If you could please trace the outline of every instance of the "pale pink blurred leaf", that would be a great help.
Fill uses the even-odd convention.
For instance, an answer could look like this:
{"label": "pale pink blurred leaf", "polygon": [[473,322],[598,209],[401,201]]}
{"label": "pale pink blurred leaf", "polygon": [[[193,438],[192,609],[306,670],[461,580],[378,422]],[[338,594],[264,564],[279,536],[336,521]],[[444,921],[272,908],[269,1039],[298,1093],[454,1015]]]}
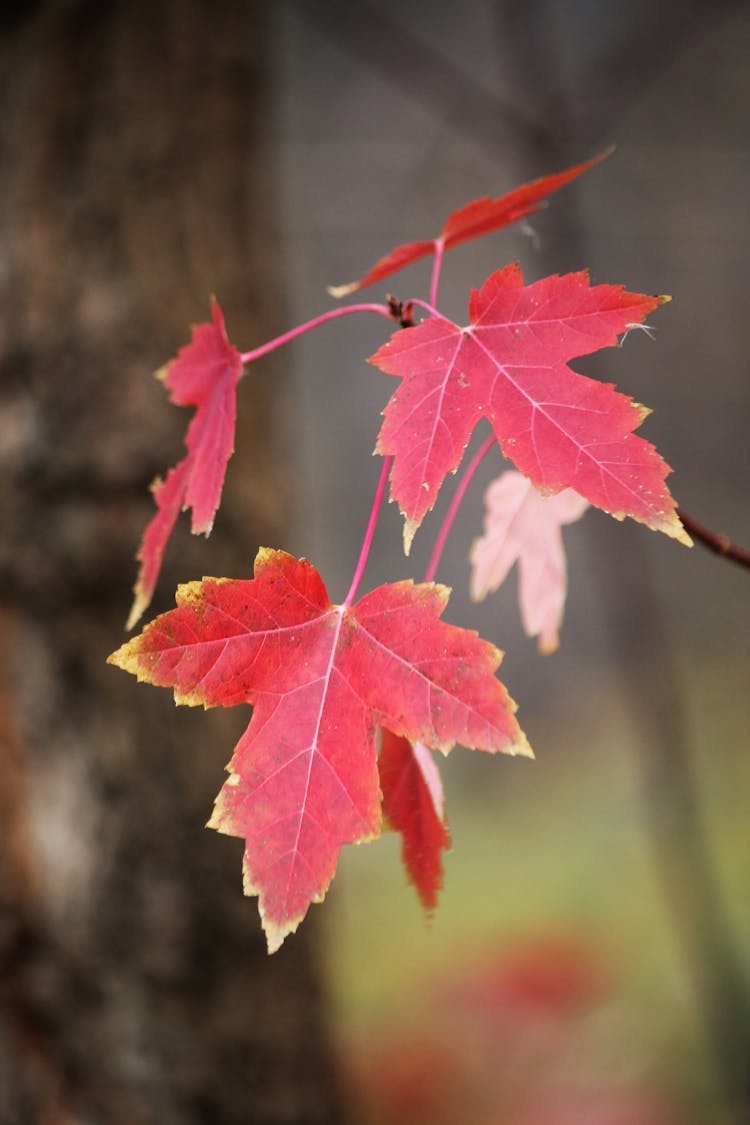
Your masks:
{"label": "pale pink blurred leaf", "polygon": [[545,499],[525,476],[509,470],[490,484],[485,495],[486,510],[483,536],[474,542],[471,552],[471,595],[476,602],[498,589],[515,563],[519,563],[519,602],[524,629],[530,637],[538,636],[540,650],[548,653],[557,649],[567,589],[566,560],[560,527],[581,518],[589,503],[571,488]]}

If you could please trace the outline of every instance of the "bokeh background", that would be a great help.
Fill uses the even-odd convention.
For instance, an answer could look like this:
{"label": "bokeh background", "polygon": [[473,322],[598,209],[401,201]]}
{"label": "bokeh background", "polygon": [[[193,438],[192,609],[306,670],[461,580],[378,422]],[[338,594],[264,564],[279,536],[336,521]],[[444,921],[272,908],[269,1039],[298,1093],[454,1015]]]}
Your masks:
{"label": "bokeh background", "polygon": [[[500,470],[499,457],[471,487],[438,575],[455,589],[448,614],[508,650],[502,669],[538,761],[493,761],[456,750],[443,769],[453,841],[441,904],[429,927],[404,880],[395,837],[344,855],[326,912],[326,955],[342,1039],[354,1050],[373,1090],[391,1074],[405,1101],[403,1120],[512,1120],[586,1121],[721,1120],[715,1084],[747,1083],[747,1067],[746,1006],[729,979],[748,970],[749,929],[747,812],[750,603],[747,572],[595,512],[567,530],[570,588],[560,652],[542,659],[520,630],[514,578],[478,608],[468,601],[468,546],[481,529],[483,485]],[[656,339],[631,334],[622,349],[577,363],[654,409],[643,430],[676,470],[670,482],[678,501],[693,514],[747,542],[750,534],[746,307],[750,19],[743,4],[415,3],[404,6],[321,2],[279,6],[275,13],[280,67],[276,78],[281,240],[290,323],[326,308],[322,285],[356,278],[393,244],[430,236],[454,206],[570,165],[614,143],[617,150],[604,164],[556,196],[527,230],[517,227],[452,252],[444,262],[439,306],[463,323],[468,292],[497,267],[518,259],[529,278],[588,267],[594,280],[673,296],[652,320]],[[384,339],[384,326],[362,317],[325,328],[293,350],[296,460],[306,487],[290,547],[315,559],[339,597],[347,589],[380,465],[369,457],[391,381],[362,362]],[[600,981],[600,993],[514,1023],[500,997],[493,1012],[461,1007],[453,994],[478,972],[509,974],[520,949],[537,958],[538,977],[565,973],[570,948]],[[383,514],[367,576],[368,584],[422,573],[449,496],[418,532],[408,564],[399,554],[400,518],[392,505]],[[428,293],[429,262],[385,282],[400,298]],[[475,1118],[451,1100],[467,1073],[479,1073]],[[520,1069],[547,1109],[512,1108]],[[544,1018],[568,1023],[561,1042],[544,1042]],[[415,1036],[413,1079],[426,1103],[409,1087],[407,1026]],[[436,1053],[429,1068],[418,1051],[425,1040]],[[664,1095],[662,1108],[644,1106],[655,1090]],[[471,1061],[450,1055],[458,1040]]]}
{"label": "bokeh background", "polygon": [[[159,893],[149,907],[148,937],[171,925],[164,960],[124,979],[137,1000],[112,1026],[161,1020],[158,1050],[142,1034],[115,1072],[134,1100],[120,1118],[102,1095],[84,1117],[86,1083],[58,1083],[67,1116],[21,1115],[19,1100],[0,1100],[8,1121],[60,1120],[451,1122],[526,1125],[666,1125],[750,1121],[750,922],[749,863],[750,574],[730,563],[594,511],[566,531],[570,584],[560,652],[542,658],[520,627],[514,576],[481,607],[468,600],[468,548],[481,529],[483,487],[500,471],[499,459],[486,459],[461,511],[437,576],[454,589],[448,615],[507,650],[501,671],[538,758],[532,763],[456,751],[441,765],[453,838],[439,910],[428,923],[404,877],[396,837],[344,851],[333,888],[268,970],[257,951],[255,904],[215,917],[192,953],[191,1018],[199,1020],[218,969],[201,978],[201,960],[232,924],[232,958],[255,941],[248,997],[235,1006],[236,977],[224,977],[201,1050],[221,1053],[220,1083],[238,1082],[236,1098],[201,1098],[194,1043],[175,1014],[186,899],[170,890],[181,857],[158,847]],[[147,66],[158,102],[160,53],[167,40],[180,78],[165,82],[174,138],[184,131],[177,177],[165,184],[153,171],[163,155],[148,96],[128,104],[129,126],[152,137],[129,178],[130,205],[151,215],[136,248],[106,276],[110,312],[86,308],[103,333],[96,355],[121,356],[122,297],[111,276],[149,279],[150,249],[161,262],[144,332],[143,377],[181,343],[213,290],[227,308],[229,333],[243,350],[332,306],[324,286],[354,279],[394,244],[433,235],[454,207],[582,161],[614,144],[616,152],[527,223],[451,251],[444,264],[439,307],[461,322],[469,291],[498,267],[518,259],[528,279],[588,267],[593,279],[674,298],[651,318],[656,338],[633,332],[621,348],[573,364],[653,408],[643,431],[676,470],[669,483],[681,506],[711,527],[750,544],[748,327],[750,12],[742,2],[413,0],[409,5],[318,0],[218,5],[231,14],[232,57],[213,54],[211,27],[189,38],[197,6],[175,3],[116,9],[112,43],[138,21],[159,29]],[[352,317],[303,338],[251,372],[239,397],[274,396],[275,469],[256,484],[257,457],[229,464],[228,566],[246,567],[263,537],[316,563],[336,600],[348,589],[380,467],[371,453],[391,381],[365,362],[389,333],[381,319]],[[243,716],[176,715],[166,698],[149,717],[175,770],[187,727],[198,722],[216,785],[190,795],[199,829]],[[409,560],[401,554],[401,518],[391,505],[382,514],[364,584],[421,577],[449,495],[418,532]],[[203,124],[231,150],[224,164],[207,155],[198,112],[221,70],[236,94],[247,58],[262,79],[259,126],[222,131],[222,100]],[[85,37],[91,5],[21,5],[7,29],[5,92],[28,92],[10,36],[75,14]],[[209,880],[228,867],[227,895],[240,894],[237,850],[201,831],[190,837],[190,862],[210,847]],[[266,1101],[242,1094],[263,1087],[261,1033],[245,1036],[237,1028],[272,1020],[282,1010],[262,1059],[293,1037]],[[212,542],[189,548],[184,525],[171,545],[177,579],[215,570]],[[127,509],[132,542],[118,563],[113,621],[126,616],[133,550],[148,507]],[[166,407],[157,390],[138,392],[130,341],[127,424]],[[430,263],[421,263],[371,292],[427,297]],[[164,445],[131,474],[110,466],[112,481],[142,487],[171,460]],[[148,690],[97,679],[104,715],[117,689],[123,710],[138,708]],[[76,857],[80,802],[74,800],[51,849]],[[157,252],[159,228],[178,197],[184,239]],[[101,1005],[119,1004],[116,970],[105,960],[87,975],[107,981]],[[319,1104],[304,1053],[313,1044],[327,1078]],[[41,911],[53,933],[69,932],[71,911],[58,904]],[[161,821],[142,819],[138,870],[149,871],[149,842]],[[23,1052],[7,1028],[0,1035],[6,1078]],[[106,794],[125,820],[142,816],[116,790]],[[18,957],[23,928],[5,968],[18,981]],[[42,988],[46,1013],[68,993]],[[295,1015],[295,995],[318,1013],[309,1021]],[[58,65],[76,60],[74,34]],[[74,939],[82,956],[93,956],[86,936]],[[135,66],[119,82],[141,81]],[[179,448],[180,417],[169,439]]]}

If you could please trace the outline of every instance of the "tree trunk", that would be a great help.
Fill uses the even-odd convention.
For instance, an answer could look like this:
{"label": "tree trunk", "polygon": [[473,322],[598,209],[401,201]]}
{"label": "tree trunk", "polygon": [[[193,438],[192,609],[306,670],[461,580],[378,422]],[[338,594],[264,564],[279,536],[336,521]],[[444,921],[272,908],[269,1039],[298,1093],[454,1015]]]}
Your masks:
{"label": "tree trunk", "polygon": [[[0,19],[0,518],[0,1122],[38,1123],[336,1122],[339,1115],[310,935],[314,918],[272,959],[266,955],[255,903],[241,896],[241,843],[203,830],[231,748],[248,714],[176,711],[167,692],[153,691],[105,664],[106,655],[121,643],[135,573],[134,550],[153,508],[147,484],[180,458],[188,412],[171,406],[150,373],[187,341],[189,323],[207,319],[209,294],[220,297],[232,339],[245,348],[272,334],[278,323],[269,217],[273,203],[268,168],[263,3],[52,0],[41,4],[5,4]],[[212,573],[248,576],[257,546],[278,544],[283,497],[276,474],[278,377],[267,369],[240,388],[240,424],[223,503],[211,541],[192,538],[183,516],[172,539],[154,608],[168,608],[177,581]]]}

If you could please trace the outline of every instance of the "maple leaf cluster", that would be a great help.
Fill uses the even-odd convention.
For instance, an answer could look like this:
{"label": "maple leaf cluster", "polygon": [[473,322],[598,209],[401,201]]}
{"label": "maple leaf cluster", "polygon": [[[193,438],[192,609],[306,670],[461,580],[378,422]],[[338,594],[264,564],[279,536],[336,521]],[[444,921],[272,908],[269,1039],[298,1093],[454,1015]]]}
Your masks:
{"label": "maple leaf cluster", "polygon": [[[383,823],[402,834],[404,864],[427,911],[434,909],[442,882],[442,854],[451,844],[434,750],[447,753],[455,744],[491,753],[532,754],[515,717],[515,705],[495,675],[502,653],[475,633],[442,621],[449,590],[431,581],[387,583],[354,600],[370,541],[367,536],[352,590],[343,604],[333,605],[318,571],[306,560],[263,547],[250,580],[207,579],[178,587],[177,608],[161,615],[110,657],[111,662],[156,686],[172,687],[177,703],[208,707],[250,704],[253,715],[235,750],[209,826],[245,840],[244,888],[257,897],[270,951],[275,950],[329,887],[342,846],[378,837]],[[409,305],[425,309],[422,322],[396,331],[370,361],[399,382],[385,411],[375,451],[389,459],[391,497],[403,512],[405,552],[448,475],[457,469],[478,421],[488,419],[498,448],[516,466],[488,488],[485,533],[472,547],[472,596],[479,599],[499,586],[517,560],[523,626],[545,652],[556,648],[567,586],[561,530],[591,505],[689,543],[665,483],[669,469],[651,444],[634,433],[649,412],[626,396],[569,368],[570,360],[611,345],[668,299],[629,293],[620,286],[591,285],[586,273],[552,276],[526,286],[518,265],[496,270],[470,298],[468,326],[459,326],[416,298]],[[211,321],[194,328],[191,341],[161,373],[173,403],[196,408],[186,434],[187,456],[152,486],[157,509],[143,536],[130,628],[150,604],[167,544],[181,508],[191,508],[193,533],[210,533],[234,442],[236,388],[247,362],[273,345],[242,355],[228,340],[221,310],[214,300]],[[450,215],[437,239],[397,247],[359,281],[331,291],[339,297],[373,283],[427,254],[434,255],[433,300],[443,251],[535,212],[545,198],[602,159],[526,185],[497,200],[479,199]],[[376,311],[397,320],[392,306],[362,306],[340,311]]]}
{"label": "maple leaf cluster", "polygon": [[[377,768],[375,734],[378,727],[446,753],[456,743],[487,751],[531,753],[514,717],[515,707],[494,673],[501,657],[498,650],[472,633],[439,621],[449,594],[444,587],[407,581],[379,587],[351,607],[333,606],[313,565],[278,551],[260,550],[251,581],[203,580],[178,587],[177,609],[161,616],[114,656],[114,663],[153,684],[173,687],[177,703],[209,707],[251,703],[254,714],[229,763],[230,774],[217,800],[210,826],[246,840],[244,875],[246,893],[258,895],[270,949],[275,949],[303,917],[310,902],[321,901],[332,878],[341,846],[376,837],[380,828],[380,782]],[[400,809],[399,796],[393,793],[392,806]]]}

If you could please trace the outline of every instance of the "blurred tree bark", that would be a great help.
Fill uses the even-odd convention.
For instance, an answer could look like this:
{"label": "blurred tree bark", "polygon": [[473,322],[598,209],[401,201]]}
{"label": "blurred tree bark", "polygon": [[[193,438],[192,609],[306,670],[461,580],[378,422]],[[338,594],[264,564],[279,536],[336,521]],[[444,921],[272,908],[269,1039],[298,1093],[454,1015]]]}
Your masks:
{"label": "blurred tree bark", "polygon": [[[188,413],[169,406],[150,373],[187,340],[189,324],[205,318],[211,291],[221,299],[231,337],[246,347],[272,334],[278,320],[269,218],[274,208],[269,174],[264,3],[53,0],[3,5],[0,21],[0,516],[0,1121],[11,1123],[337,1122],[339,1115],[311,938],[315,918],[273,959],[267,958],[254,903],[241,897],[241,844],[203,830],[234,739],[248,715],[176,711],[167,693],[148,690],[103,662],[120,642],[136,568],[132,556],[152,508],[146,486],[179,457]],[[248,574],[257,545],[279,543],[284,496],[273,466],[278,463],[278,379],[261,377],[241,400],[237,448],[211,543],[189,537],[185,519],[177,527],[155,606],[166,609],[177,581],[207,573]]]}

